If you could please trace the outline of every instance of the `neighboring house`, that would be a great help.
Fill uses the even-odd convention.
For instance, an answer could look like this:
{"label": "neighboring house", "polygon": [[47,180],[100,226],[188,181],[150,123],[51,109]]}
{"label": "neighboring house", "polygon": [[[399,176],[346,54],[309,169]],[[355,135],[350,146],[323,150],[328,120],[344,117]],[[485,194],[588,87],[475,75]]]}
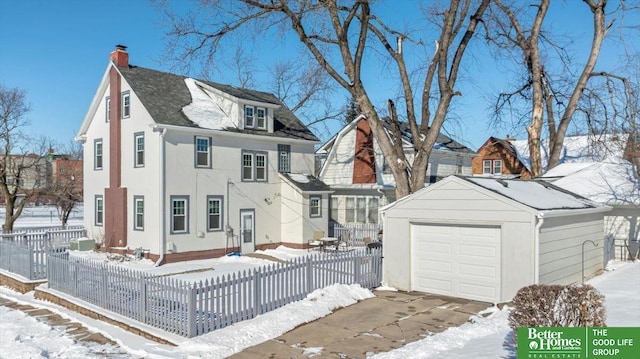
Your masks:
{"label": "neighboring house", "polygon": [[381,210],[384,220],[383,284],[402,290],[428,292],[496,303],[510,301],[519,289],[530,284],[563,284],[580,283],[583,277],[590,277],[603,270],[603,217],[611,208],[584,198],[543,181],[451,176],[401,199]]}
{"label": "neighboring house", "polygon": [[247,253],[280,245],[303,248],[315,231],[328,229],[328,197],[330,189],[312,176],[314,168],[314,146],[319,140],[272,94],[224,85],[130,65],[126,47],[120,45],[111,54],[109,63],[77,136],[84,143],[84,195],[85,223],[89,236],[112,250],[129,251],[142,250],[159,263],[219,256],[232,251]]}
{"label": "neighboring house", "polygon": [[[28,154],[22,155],[12,154],[8,155],[0,154],[0,180],[6,181],[8,189],[11,193],[16,193],[18,202],[28,196],[30,202],[36,202],[38,199],[37,193],[47,187],[47,163],[45,158],[39,155],[33,154]],[[0,203],[4,204],[5,200],[0,192]]]}
{"label": "neighboring house", "polygon": [[610,244],[613,248],[609,247],[605,248],[609,253],[608,259],[614,259],[614,249],[624,249],[628,245],[631,253],[637,253],[640,245],[640,179],[634,167],[630,162],[615,157],[611,157],[599,162],[569,163],[561,164],[548,171],[541,179],[547,180],[558,186],[592,200],[614,208],[604,216],[604,234],[612,237]]}
{"label": "neighboring house", "polygon": [[[509,178],[518,177],[524,179],[531,179],[530,153],[527,140],[516,140],[512,138],[502,139],[491,137],[478,150],[479,156],[473,159],[472,171],[474,175],[479,175]],[[608,157],[616,157],[625,159],[636,164],[640,163],[640,143],[635,136],[627,134],[602,134],[600,135],[570,136],[565,137],[564,143],[559,163],[590,162],[601,161]],[[546,170],[550,151],[547,139],[541,145],[542,161],[542,167]]]}
{"label": "neighboring house", "polygon": [[[362,223],[379,223],[378,208],[395,201],[395,183],[393,175],[387,163],[366,119],[363,115],[359,115],[316,151],[316,155],[320,163],[319,178],[335,191],[331,196],[331,221],[341,224]],[[471,160],[477,153],[447,136],[440,134],[430,156],[426,180],[431,183],[452,174],[471,175]],[[409,163],[413,160],[414,147],[411,142],[411,133],[406,122],[400,126],[405,154]],[[390,119],[383,119],[384,127],[389,135]]]}

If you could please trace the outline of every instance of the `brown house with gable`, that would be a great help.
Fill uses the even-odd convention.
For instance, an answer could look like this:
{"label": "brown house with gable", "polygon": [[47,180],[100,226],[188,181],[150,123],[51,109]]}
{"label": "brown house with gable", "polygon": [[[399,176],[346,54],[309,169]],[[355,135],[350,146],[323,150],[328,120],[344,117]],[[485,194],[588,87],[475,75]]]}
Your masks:
{"label": "brown house with gable", "polygon": [[520,161],[515,147],[512,142],[516,139],[509,137],[505,139],[501,139],[494,137],[490,137],[478,150],[478,156],[472,159],[472,174],[477,175],[509,177],[518,177],[522,179],[531,179],[532,175],[528,168]]}

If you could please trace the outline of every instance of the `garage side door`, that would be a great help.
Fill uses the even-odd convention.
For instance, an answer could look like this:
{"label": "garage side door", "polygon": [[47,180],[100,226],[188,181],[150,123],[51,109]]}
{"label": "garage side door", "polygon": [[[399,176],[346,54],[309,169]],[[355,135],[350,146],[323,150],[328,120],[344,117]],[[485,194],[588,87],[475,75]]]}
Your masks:
{"label": "garage side door", "polygon": [[438,225],[412,224],[411,232],[412,250],[412,290],[490,302],[499,302],[500,292],[500,228],[491,226]]}

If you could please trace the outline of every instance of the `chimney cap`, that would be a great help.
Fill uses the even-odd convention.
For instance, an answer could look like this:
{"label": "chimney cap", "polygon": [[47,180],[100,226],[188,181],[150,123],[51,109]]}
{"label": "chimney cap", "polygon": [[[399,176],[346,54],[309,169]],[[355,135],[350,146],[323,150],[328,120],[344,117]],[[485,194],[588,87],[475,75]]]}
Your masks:
{"label": "chimney cap", "polygon": [[115,46],[117,50],[121,50],[126,51],[127,47],[127,46],[120,44],[116,44]]}

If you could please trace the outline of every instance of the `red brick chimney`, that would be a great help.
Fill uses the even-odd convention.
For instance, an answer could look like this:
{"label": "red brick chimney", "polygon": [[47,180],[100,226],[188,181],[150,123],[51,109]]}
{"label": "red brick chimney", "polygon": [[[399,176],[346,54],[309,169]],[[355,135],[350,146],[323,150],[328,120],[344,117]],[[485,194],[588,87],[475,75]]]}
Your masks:
{"label": "red brick chimney", "polygon": [[129,55],[126,51],[127,46],[122,45],[118,44],[117,46],[116,44],[116,48],[110,55],[110,60],[118,67],[127,67],[129,63],[128,64]]}

